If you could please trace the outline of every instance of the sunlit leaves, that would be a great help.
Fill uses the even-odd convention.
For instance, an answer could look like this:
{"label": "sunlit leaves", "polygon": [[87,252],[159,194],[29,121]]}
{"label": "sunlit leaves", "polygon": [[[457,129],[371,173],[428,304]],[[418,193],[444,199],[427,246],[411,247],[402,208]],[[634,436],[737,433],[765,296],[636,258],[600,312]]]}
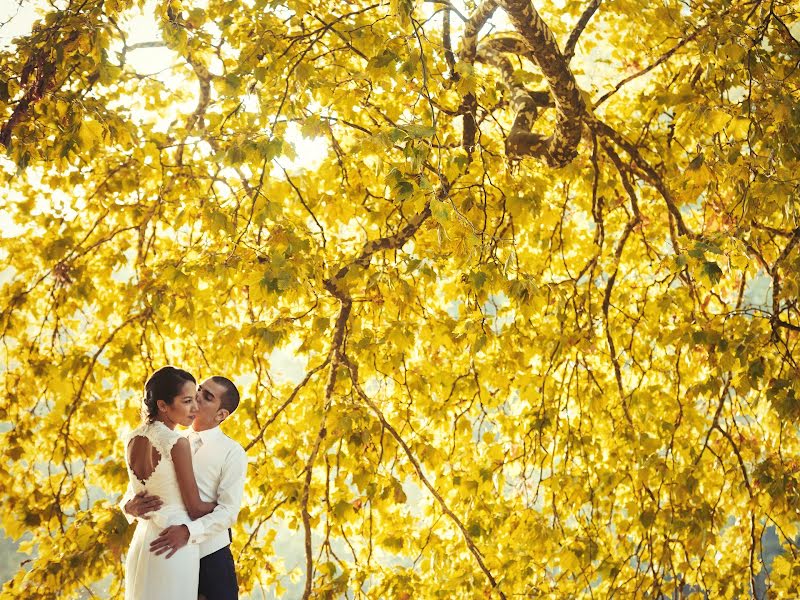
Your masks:
{"label": "sunlit leaves", "polygon": [[[221,372],[240,381],[245,401],[227,427],[252,456],[248,495],[233,544],[244,592],[296,595],[305,578],[302,556],[282,556],[283,536],[303,536],[302,501],[307,490],[315,595],[386,598],[537,595],[569,598],[692,593],[721,597],[748,594],[749,579],[770,568],[771,594],[795,595],[798,453],[798,194],[797,59],[789,4],[603,2],[582,35],[571,64],[588,107],[626,78],[633,77],[591,112],[619,136],[606,136],[587,119],[576,159],[559,171],[504,155],[516,108],[504,73],[493,63],[448,62],[441,30],[444,5],[401,0],[386,4],[291,1],[238,4],[212,1],[200,8],[162,2],[156,11],[165,60],[143,73],[122,45],[128,2],[87,3],[82,12],[54,15],[0,58],[0,126],[7,123],[35,80],[46,84],[13,126],[2,208],[27,235],[2,238],[5,275],[0,313],[3,446],[4,529],[16,538],[29,532],[39,553],[7,589],[19,597],[95,584],[112,573],[111,597],[118,593],[120,556],[128,534],[94,489],[116,496],[125,485],[118,434],[137,422],[141,384],[152,369],[167,362],[187,366],[200,377]],[[587,3],[568,2],[537,7],[562,46]],[[544,93],[541,70],[525,56],[507,54],[512,81]],[[467,94],[476,99],[476,147],[461,147]],[[555,121],[553,103],[540,107],[533,130],[549,135]],[[352,302],[340,347],[331,348],[344,298]],[[776,534],[779,556],[761,561],[763,530]],[[457,56],[462,25],[452,12],[450,45]],[[509,26],[499,10],[487,29],[501,37]],[[358,380],[344,361],[330,371],[336,349],[358,368]],[[499,582],[494,590],[476,557]]]}

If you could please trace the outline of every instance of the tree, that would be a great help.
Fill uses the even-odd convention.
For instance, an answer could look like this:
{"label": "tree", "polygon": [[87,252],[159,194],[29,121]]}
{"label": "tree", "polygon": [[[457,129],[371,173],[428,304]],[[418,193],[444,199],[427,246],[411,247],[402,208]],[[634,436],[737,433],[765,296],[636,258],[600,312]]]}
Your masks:
{"label": "tree", "polygon": [[[110,574],[117,594],[129,531],[111,501],[96,501],[95,488],[121,494],[126,478],[118,440],[120,429],[137,424],[139,394],[147,374],[166,363],[237,377],[246,399],[232,423],[253,462],[234,548],[244,590],[281,590],[273,542],[276,522],[301,531],[305,540],[304,597],[685,597],[694,592],[718,598],[755,596],[759,572],[774,598],[797,595],[800,457],[798,342],[800,115],[800,31],[796,4],[785,0],[636,1],[632,0],[536,0],[337,2],[211,0],[202,8],[175,0],[155,5],[161,40],[128,44],[126,20],[145,5],[127,0],[54,0],[40,22],[0,57],[0,139],[13,165],[3,173],[4,209],[25,235],[1,239],[7,277],[2,299],[2,421],[12,424],[2,443],[3,526],[13,538],[31,531],[38,557],[3,588],[8,597],[42,598],[71,593]],[[127,59],[144,45],[164,45],[166,74],[138,73]],[[279,377],[270,355],[288,348],[305,367],[297,382]],[[305,170],[295,148],[303,136],[327,148],[318,167]],[[761,536],[774,528],[783,551],[770,566],[761,556]]]}

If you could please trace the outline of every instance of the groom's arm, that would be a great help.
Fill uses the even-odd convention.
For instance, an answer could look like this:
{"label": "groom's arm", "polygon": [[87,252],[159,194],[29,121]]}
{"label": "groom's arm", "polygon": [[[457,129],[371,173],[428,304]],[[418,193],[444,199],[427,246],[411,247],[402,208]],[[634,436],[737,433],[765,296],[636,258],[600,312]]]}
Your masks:
{"label": "groom's arm", "polygon": [[247,458],[243,449],[238,445],[229,452],[218,488],[217,505],[212,512],[198,519],[192,521],[186,525],[189,531],[189,544],[197,544],[217,533],[227,530],[235,524],[242,502],[247,464]]}

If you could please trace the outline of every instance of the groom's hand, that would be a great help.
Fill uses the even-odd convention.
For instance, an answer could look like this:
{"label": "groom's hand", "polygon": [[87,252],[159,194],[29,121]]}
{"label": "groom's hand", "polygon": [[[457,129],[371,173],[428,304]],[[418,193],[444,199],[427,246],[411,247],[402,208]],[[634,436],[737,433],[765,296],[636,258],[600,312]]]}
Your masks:
{"label": "groom's hand", "polygon": [[149,519],[148,513],[158,510],[162,506],[162,501],[158,496],[150,495],[143,491],[138,493],[130,500],[125,504],[125,512],[134,517],[145,519]]}
{"label": "groom's hand", "polygon": [[169,552],[166,556],[167,559],[174,555],[178,550],[187,544],[190,536],[187,525],[176,525],[169,527],[162,531],[156,539],[151,542],[150,547],[150,551],[158,555]]}

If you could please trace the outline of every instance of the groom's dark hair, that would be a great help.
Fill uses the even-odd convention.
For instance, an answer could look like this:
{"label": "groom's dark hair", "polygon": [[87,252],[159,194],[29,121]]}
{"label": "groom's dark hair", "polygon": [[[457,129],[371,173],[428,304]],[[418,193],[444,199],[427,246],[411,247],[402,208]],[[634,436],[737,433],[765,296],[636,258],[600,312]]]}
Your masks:
{"label": "groom's dark hair", "polygon": [[239,391],[233,382],[227,378],[222,376],[214,376],[210,379],[216,384],[222,386],[225,390],[221,398],[220,407],[227,410],[231,414],[235,411],[238,406],[240,399]]}

